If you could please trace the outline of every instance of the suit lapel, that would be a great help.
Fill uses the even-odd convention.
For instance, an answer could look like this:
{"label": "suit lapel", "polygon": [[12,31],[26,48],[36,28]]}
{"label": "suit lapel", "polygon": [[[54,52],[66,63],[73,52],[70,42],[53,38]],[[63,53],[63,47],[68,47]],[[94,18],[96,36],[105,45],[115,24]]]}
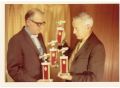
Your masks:
{"label": "suit lapel", "polygon": [[85,43],[80,49],[78,52],[77,54],[76,52],[75,59],[82,53],[82,52],[86,50],[88,46],[87,47],[87,43]]}
{"label": "suit lapel", "polygon": [[82,46],[78,52],[79,53],[75,53],[77,54],[75,55],[73,63],[75,62],[82,53],[82,52],[87,50],[88,46],[88,43],[86,41],[85,44]]}
{"label": "suit lapel", "polygon": [[32,41],[32,40],[23,27],[22,31],[24,34],[25,39],[28,44],[29,45],[30,45],[33,50],[34,48],[34,50],[38,56],[39,54],[39,52],[37,48]]}
{"label": "suit lapel", "polygon": [[78,58],[78,56],[80,56],[84,50],[85,52],[89,47],[90,45],[91,47],[90,42],[91,41],[92,41],[94,35],[93,32],[83,45],[78,52],[79,53],[76,53],[75,57],[73,58],[75,58],[73,62],[74,63]]}
{"label": "suit lapel", "polygon": [[38,36],[38,38],[40,42],[44,52],[45,54],[47,52],[44,42],[41,32]]}

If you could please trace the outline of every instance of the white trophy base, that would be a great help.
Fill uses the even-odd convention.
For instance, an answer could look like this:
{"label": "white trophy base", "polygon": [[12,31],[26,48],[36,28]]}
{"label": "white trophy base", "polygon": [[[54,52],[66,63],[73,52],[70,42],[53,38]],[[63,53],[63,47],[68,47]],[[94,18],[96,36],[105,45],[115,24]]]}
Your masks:
{"label": "white trophy base", "polygon": [[53,79],[40,79],[39,82],[53,82]]}
{"label": "white trophy base", "polygon": [[66,72],[68,73],[62,73],[60,72],[57,74],[61,76],[62,75],[70,75],[70,73]]}
{"label": "white trophy base", "polygon": [[51,67],[56,68],[58,68],[60,66],[57,64],[53,65],[51,65]]}

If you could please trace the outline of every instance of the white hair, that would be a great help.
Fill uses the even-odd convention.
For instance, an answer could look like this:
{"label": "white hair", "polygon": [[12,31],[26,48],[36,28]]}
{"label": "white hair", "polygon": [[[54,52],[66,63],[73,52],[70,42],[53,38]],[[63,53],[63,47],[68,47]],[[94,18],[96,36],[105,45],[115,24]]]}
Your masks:
{"label": "white hair", "polygon": [[85,12],[80,13],[78,16],[77,16],[72,19],[77,19],[78,18],[84,23],[86,24],[84,25],[89,25],[91,28],[93,25],[93,19],[90,15]]}

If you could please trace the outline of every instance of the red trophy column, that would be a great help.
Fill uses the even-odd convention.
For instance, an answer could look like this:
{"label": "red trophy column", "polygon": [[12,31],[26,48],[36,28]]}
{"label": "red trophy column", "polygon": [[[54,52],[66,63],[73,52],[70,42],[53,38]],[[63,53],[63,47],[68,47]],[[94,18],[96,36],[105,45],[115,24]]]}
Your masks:
{"label": "red trophy column", "polygon": [[52,81],[50,78],[50,63],[48,62],[42,62],[44,63],[40,63],[42,64],[42,68],[43,80],[48,81]]}
{"label": "red trophy column", "polygon": [[61,56],[60,57],[60,73],[62,74],[66,73],[64,74],[68,73],[68,56],[63,56],[65,55]]}
{"label": "red trophy column", "polygon": [[62,43],[62,36],[64,28],[62,27],[57,27],[57,39],[58,45],[61,45]]}
{"label": "red trophy column", "polygon": [[57,54],[58,52],[56,48],[51,48],[50,51],[50,59],[51,65],[55,65],[57,62]]}

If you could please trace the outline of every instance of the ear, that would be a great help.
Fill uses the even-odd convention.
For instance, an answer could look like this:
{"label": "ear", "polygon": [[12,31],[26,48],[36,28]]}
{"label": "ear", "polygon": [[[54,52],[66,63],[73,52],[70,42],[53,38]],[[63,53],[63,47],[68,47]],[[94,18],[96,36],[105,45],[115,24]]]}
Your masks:
{"label": "ear", "polygon": [[87,29],[91,29],[91,28],[90,24],[87,24]]}
{"label": "ear", "polygon": [[26,20],[26,24],[29,26],[30,25],[30,21],[28,20]]}

